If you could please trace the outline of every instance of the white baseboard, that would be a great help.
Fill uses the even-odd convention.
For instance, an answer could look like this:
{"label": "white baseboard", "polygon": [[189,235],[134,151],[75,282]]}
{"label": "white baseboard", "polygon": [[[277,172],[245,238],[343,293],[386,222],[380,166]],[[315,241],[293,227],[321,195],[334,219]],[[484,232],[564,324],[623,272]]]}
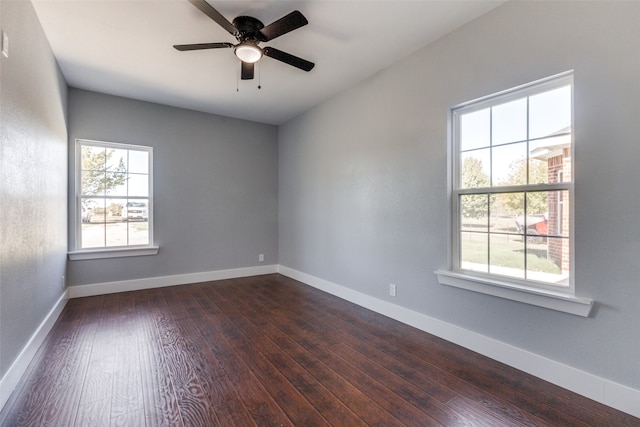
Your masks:
{"label": "white baseboard", "polygon": [[278,268],[277,265],[269,265],[265,266],[260,266],[223,270],[193,273],[137,279],[86,285],[72,286],[68,287],[69,298],[76,298],[139,290],[211,281],[253,276],[276,273]]}
{"label": "white baseboard", "polygon": [[640,391],[577,369],[511,345],[388,302],[353,290],[341,285],[280,265],[278,269],[279,273],[346,300],[424,331],[518,369],[606,405],[640,418]]}
{"label": "white baseboard", "polygon": [[67,302],[67,292],[65,291],[58,300],[34,333],[30,339],[6,373],[0,380],[0,410],[3,408],[12,393],[31,362],[36,353],[57,320]]}

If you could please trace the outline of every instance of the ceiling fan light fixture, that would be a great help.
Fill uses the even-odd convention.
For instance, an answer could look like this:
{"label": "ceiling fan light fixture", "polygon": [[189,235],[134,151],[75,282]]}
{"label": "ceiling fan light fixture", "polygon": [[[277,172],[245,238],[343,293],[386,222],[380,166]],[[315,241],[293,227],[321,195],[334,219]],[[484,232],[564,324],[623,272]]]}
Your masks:
{"label": "ceiling fan light fixture", "polygon": [[236,56],[242,61],[248,63],[254,63],[261,59],[263,55],[262,49],[260,49],[257,45],[249,43],[242,43],[235,47],[234,51]]}

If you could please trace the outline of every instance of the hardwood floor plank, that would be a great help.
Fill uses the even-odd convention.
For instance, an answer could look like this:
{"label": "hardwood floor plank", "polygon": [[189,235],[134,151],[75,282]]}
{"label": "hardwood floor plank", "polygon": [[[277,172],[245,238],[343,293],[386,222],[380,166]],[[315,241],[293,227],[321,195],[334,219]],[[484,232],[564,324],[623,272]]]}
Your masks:
{"label": "hardwood floor plank", "polygon": [[111,408],[111,401],[110,397],[99,400],[95,400],[79,405],[79,406],[75,420],[74,425],[80,427],[84,426],[101,427],[109,427],[111,423],[111,418],[110,414]]}
{"label": "hardwood floor plank", "polygon": [[[347,425],[352,426],[365,425],[364,421],[332,394],[312,375],[296,362],[296,357],[300,356],[301,349],[297,352],[287,353],[272,340],[270,331],[265,330],[267,325],[254,316],[247,316],[251,308],[240,301],[236,301],[237,306],[242,307],[239,316],[233,316],[232,321],[240,330],[253,334],[252,345],[260,350],[263,355],[298,392],[307,399],[318,413],[331,425]],[[223,299],[225,295],[217,294],[217,299]]]}
{"label": "hardwood floor plank", "polygon": [[[339,389],[343,389],[346,394],[345,400],[352,400],[359,403],[363,414],[374,417],[378,416],[378,418],[372,418],[372,422],[377,421],[383,422],[383,425],[394,425],[399,421],[391,422],[392,417],[387,413],[383,416],[379,411],[374,402],[362,395],[358,399],[359,391],[350,384],[327,368],[323,366],[322,368],[315,369],[314,375],[316,378],[320,377],[324,380],[323,384],[339,385]],[[318,359],[309,354],[307,359],[299,351],[295,353],[303,360],[307,361],[307,367],[318,367],[319,363]],[[271,336],[272,330],[264,330],[265,334]],[[204,301],[209,295],[203,295],[200,301]],[[289,349],[283,342],[280,348]],[[297,350],[303,350],[300,346]],[[294,352],[286,352],[290,354]],[[245,389],[245,386],[240,389]]]}
{"label": "hardwood floor plank", "polygon": [[111,418],[111,427],[120,427],[145,426],[145,418],[143,409],[139,409],[134,411],[119,415],[115,417]]}
{"label": "hardwood floor plank", "polygon": [[44,409],[39,425],[46,426],[72,426],[75,420],[88,364],[95,331],[95,324],[77,327],[79,333],[65,358],[65,363],[56,374],[56,380],[49,391],[50,396]]}
{"label": "hardwood floor plank", "polygon": [[138,344],[138,327],[133,296],[131,293],[118,294],[118,316],[114,322],[117,329],[117,338],[115,348],[115,367],[112,386],[113,386],[111,402],[111,419],[143,409],[142,383]]}
{"label": "hardwood floor plank", "polygon": [[[279,319],[277,313],[271,311],[265,314],[264,319],[260,320],[254,313],[251,317],[258,328],[263,329],[265,336],[269,337],[277,347],[284,351],[318,380],[343,403],[370,425],[404,425],[399,420],[395,418],[348,381],[324,363],[323,359],[319,358],[296,342],[294,335],[286,333],[279,329],[276,321],[280,320],[285,323],[289,323],[291,319]],[[251,312],[257,307],[261,307],[262,302],[259,304],[251,303],[249,298],[240,298],[237,302],[238,306],[243,307],[242,311],[246,313]]]}
{"label": "hardwood floor plank", "polygon": [[[251,331],[241,332],[233,327],[225,327],[221,332],[227,341],[232,344],[235,350],[241,358],[251,369],[273,399],[287,415],[295,425],[325,425],[326,421],[315,409],[285,378],[266,358],[261,352],[259,347],[254,346],[254,342],[259,341],[259,336]],[[236,313],[227,312],[223,314],[232,325],[234,316],[241,316]]]}
{"label": "hardwood floor plank", "polygon": [[[251,416],[242,402],[233,383],[226,375],[215,355],[210,351],[204,338],[196,326],[199,318],[197,305],[193,304],[188,307],[192,316],[175,321],[185,339],[185,344],[195,356],[193,362],[196,373],[206,392],[208,403],[222,426],[243,425],[247,426],[255,425]],[[191,289],[184,297],[187,304],[192,292]]]}
{"label": "hardwood floor plank", "polygon": [[[389,367],[394,364],[399,364],[395,358],[385,354],[372,347],[365,341],[344,333],[344,328],[352,325],[346,325],[336,319],[329,319],[323,314],[317,313],[310,309],[306,311],[305,317],[308,323],[304,324],[304,328],[318,333],[329,348],[338,354],[350,360],[360,360],[359,368],[368,373],[373,377],[385,377],[385,386],[390,389],[393,393],[423,412],[425,416],[447,426],[468,425],[468,420],[462,415],[450,410],[444,403],[455,397],[456,393],[447,387],[430,380],[416,385],[396,374]],[[315,329],[318,324],[329,325],[329,333],[324,327],[320,330]],[[256,298],[260,290],[251,290],[251,294]],[[277,315],[276,310],[267,317],[272,318]],[[265,302],[261,300],[260,307],[268,306]],[[306,320],[299,317],[297,321],[301,324]],[[287,313],[288,322],[292,315]],[[433,395],[438,396],[441,400],[435,399]]]}
{"label": "hardwood floor plank", "polygon": [[292,426],[293,424],[260,382],[251,369],[243,360],[233,347],[223,336],[222,330],[229,327],[217,307],[209,305],[206,301],[206,290],[194,294],[194,299],[198,300],[199,314],[207,321],[195,323],[208,348],[216,357],[221,368],[234,383],[243,404],[247,409],[256,425],[261,426]]}
{"label": "hardwood floor plank", "polygon": [[[86,404],[98,400],[103,400],[111,397],[112,383],[115,367],[115,355],[114,355],[89,362],[87,372],[81,397],[80,404]],[[96,341],[101,340],[97,336]]]}
{"label": "hardwood floor plank", "polygon": [[433,425],[574,427],[579,426],[640,427],[640,419],[597,403],[458,346],[277,274],[70,300],[0,414],[0,426],[176,426],[359,426],[416,426]]}
{"label": "hardwood floor plank", "polygon": [[460,396],[459,396],[449,401],[448,406],[457,412],[464,415],[467,420],[469,420],[471,425],[478,426],[483,426],[490,427],[506,425],[517,427],[519,424],[514,423],[510,420],[500,419],[487,411],[480,405],[474,404],[476,403]]}
{"label": "hardwood floor plank", "polygon": [[[60,317],[39,349],[25,374],[0,415],[1,426],[28,426],[41,425],[52,390],[60,380],[58,376],[69,364],[68,358],[73,356],[78,341],[86,330],[81,328],[86,319],[85,315],[91,311],[99,309],[98,301],[83,301],[79,300],[73,304],[68,303]],[[38,363],[45,358],[48,363]]]}
{"label": "hardwood floor plank", "polygon": [[[428,387],[429,392],[444,403],[455,397],[449,386],[455,386],[456,393],[460,393],[481,403],[487,410],[493,412],[501,418],[509,418],[511,423],[529,425],[552,425],[530,414],[524,414],[514,405],[509,404],[462,380],[458,377],[432,364],[428,360],[415,356],[425,352],[411,352],[403,351],[397,337],[391,335],[382,339],[377,336],[367,333],[369,328],[363,328],[356,319],[351,318],[347,321],[335,323],[332,329],[339,330],[338,334],[348,333],[360,339],[358,346],[353,348],[370,360],[385,360],[385,366],[397,375],[419,387]],[[274,289],[263,288],[262,292],[277,301],[281,301],[285,298],[278,293],[272,295]],[[307,299],[297,302],[297,296],[287,292],[286,301],[293,302],[300,307],[304,307]],[[321,318],[316,320],[331,323],[330,319],[324,313]],[[352,342],[352,337],[341,338],[340,342]],[[392,356],[386,359],[380,352]]]}
{"label": "hardwood floor plank", "polygon": [[141,335],[139,342],[139,352],[141,371],[142,389],[146,427],[184,427],[180,413],[174,388],[161,346],[159,345],[160,339],[155,323],[155,318],[158,309],[158,293],[136,293],[136,303]]}
{"label": "hardwood floor plank", "polygon": [[[441,425],[424,412],[404,400],[395,394],[384,384],[377,379],[381,377],[379,372],[367,372],[352,363],[352,359],[333,351],[326,345],[327,341],[332,341],[329,335],[329,331],[320,326],[309,323],[301,323],[300,319],[295,318],[278,325],[283,331],[291,336],[296,336],[297,329],[302,326],[302,332],[296,339],[301,345],[318,356],[335,371],[374,400],[380,406],[391,412],[404,423],[410,425]],[[309,316],[308,312],[304,315]]]}
{"label": "hardwood floor plank", "polygon": [[[507,401],[513,406],[536,407],[532,415],[546,423],[553,425],[611,425],[612,420],[619,426],[638,426],[636,418],[573,393],[473,352],[464,350],[459,346],[387,318],[343,300],[339,300],[330,306],[328,312],[342,318],[349,323],[358,318],[370,323],[371,327],[367,329],[367,333],[376,334],[387,339],[392,336],[405,338],[398,343],[405,343],[408,352],[422,355],[436,361],[439,366],[446,366],[451,373]],[[333,297],[315,289],[308,289],[319,301],[334,301]],[[297,288],[297,282],[286,278],[285,283]],[[448,365],[446,361],[455,362]]]}
{"label": "hardwood floor plank", "polygon": [[[210,405],[207,401],[207,395],[194,367],[194,356],[186,344],[184,338],[175,323],[169,301],[163,296],[156,324],[158,329],[163,352],[170,376],[175,387],[179,408],[184,424],[190,426],[217,426],[221,425]],[[176,312],[176,316],[180,318],[180,312]]]}

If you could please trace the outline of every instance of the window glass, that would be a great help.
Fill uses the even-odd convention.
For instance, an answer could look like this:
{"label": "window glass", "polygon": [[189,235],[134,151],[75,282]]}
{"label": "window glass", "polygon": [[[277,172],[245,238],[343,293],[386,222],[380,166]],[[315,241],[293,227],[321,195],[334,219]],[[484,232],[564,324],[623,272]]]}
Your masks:
{"label": "window glass", "polygon": [[458,217],[454,222],[454,269],[497,276],[537,286],[562,289],[571,287],[572,218],[571,211],[573,137],[572,132],[572,75],[565,75],[470,103],[453,110],[454,142],[454,169],[457,173],[452,200]]}
{"label": "window glass", "polygon": [[530,97],[529,104],[530,139],[541,138],[564,132],[570,132],[572,117],[571,86],[567,85],[562,87],[544,92]]}
{"label": "window glass", "polygon": [[523,98],[496,106],[491,109],[492,113],[491,123],[492,127],[491,142],[493,146],[527,140],[527,99]]}
{"label": "window glass", "polygon": [[106,249],[136,246],[148,246],[152,244],[151,205],[151,148],[121,144],[79,140],[77,144],[79,185],[77,198],[78,206],[77,245],[78,249]]}
{"label": "window glass", "polygon": [[461,153],[461,161],[462,165],[461,170],[461,188],[475,188],[490,187],[490,166],[491,162],[490,157],[491,153],[489,148]]}
{"label": "window glass", "polygon": [[480,111],[464,114],[460,117],[461,128],[460,147],[462,151],[490,146],[490,109],[485,109]]}

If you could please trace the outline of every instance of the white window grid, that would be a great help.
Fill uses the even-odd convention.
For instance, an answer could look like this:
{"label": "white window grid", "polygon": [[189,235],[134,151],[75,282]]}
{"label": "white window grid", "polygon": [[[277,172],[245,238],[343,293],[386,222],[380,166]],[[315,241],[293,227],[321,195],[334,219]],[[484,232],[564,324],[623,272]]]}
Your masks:
{"label": "white window grid", "polygon": [[[153,247],[153,148],[148,146],[83,139],[76,139],[75,154],[75,193],[76,197],[74,222],[75,236],[75,245],[76,251],[82,251],[87,250],[92,252],[101,251],[112,251],[120,249],[143,247]],[[125,198],[131,200],[141,200],[143,199],[148,201],[148,244],[142,245],[133,245],[111,246],[82,248],[82,203],[84,199],[108,199],[112,198]],[[140,151],[148,153],[148,196],[129,196],[123,197],[104,195],[86,195],[82,194],[82,146],[89,146],[105,148],[134,151]]]}
{"label": "white window grid", "polygon": [[[466,114],[502,104],[519,99],[526,98],[555,89],[566,86],[571,87],[571,142],[570,146],[571,166],[571,177],[575,177],[574,168],[574,152],[575,148],[574,137],[573,86],[573,72],[570,71],[475,100],[464,103],[452,108],[450,116],[452,148],[451,175],[452,237],[451,251],[450,255],[452,270],[468,275],[491,278],[495,278],[503,282],[512,283],[519,288],[535,288],[570,294],[575,294],[574,253],[574,181],[537,184],[509,185],[493,186],[474,188],[462,188],[461,181],[460,116]],[[463,269],[461,265],[461,237],[462,225],[460,221],[460,195],[487,195],[513,193],[548,192],[557,192],[562,195],[561,191],[567,191],[569,202],[569,259],[570,266],[568,283],[563,286],[533,280]],[[530,152],[528,144],[542,138],[527,139],[527,157]],[[527,122],[527,137],[529,134],[529,126]],[[568,203],[565,199],[561,203]],[[511,142],[507,145],[517,142]],[[526,204],[524,208],[526,213]]]}

